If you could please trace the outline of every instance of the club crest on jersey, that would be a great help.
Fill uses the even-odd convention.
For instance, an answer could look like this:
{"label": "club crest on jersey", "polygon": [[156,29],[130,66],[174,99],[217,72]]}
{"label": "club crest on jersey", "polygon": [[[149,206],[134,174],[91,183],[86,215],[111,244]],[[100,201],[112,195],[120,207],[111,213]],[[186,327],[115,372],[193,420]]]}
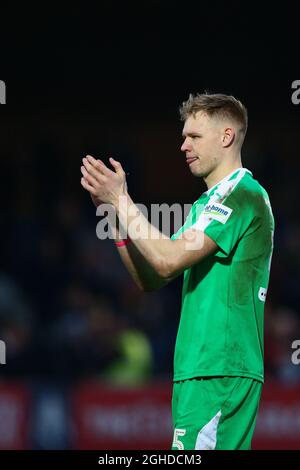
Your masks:
{"label": "club crest on jersey", "polygon": [[212,203],[206,205],[203,212],[203,215],[210,217],[208,218],[214,219],[224,224],[226,223],[232,212],[232,209],[224,205],[217,203]]}

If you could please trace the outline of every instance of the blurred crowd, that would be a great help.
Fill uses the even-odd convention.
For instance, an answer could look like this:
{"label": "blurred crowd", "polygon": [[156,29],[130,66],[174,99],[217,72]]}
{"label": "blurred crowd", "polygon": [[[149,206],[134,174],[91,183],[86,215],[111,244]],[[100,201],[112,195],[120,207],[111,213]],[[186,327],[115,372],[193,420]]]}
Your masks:
{"label": "blurred crowd", "polygon": [[56,205],[51,217],[47,212],[47,223],[24,215],[16,214],[6,239],[7,269],[0,274],[0,337],[6,344],[6,366],[1,368],[2,377],[42,378],[66,381],[94,376],[114,383],[139,384],[153,377],[171,377],[173,349],[180,306],[180,281],[175,281],[173,285],[158,292],[145,294],[138,289],[123,266],[112,240],[99,240],[96,235],[96,225],[98,221],[91,202],[90,219],[86,216],[83,203],[64,197]]}

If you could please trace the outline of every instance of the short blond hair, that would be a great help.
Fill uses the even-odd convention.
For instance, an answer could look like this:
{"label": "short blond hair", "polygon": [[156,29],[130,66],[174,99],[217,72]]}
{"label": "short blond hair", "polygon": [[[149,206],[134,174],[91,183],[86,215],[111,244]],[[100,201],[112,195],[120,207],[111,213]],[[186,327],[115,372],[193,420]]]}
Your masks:
{"label": "short blond hair", "polygon": [[219,94],[212,94],[205,92],[206,93],[196,95],[190,94],[188,100],[182,103],[179,109],[181,120],[185,121],[191,115],[195,117],[197,112],[202,111],[210,117],[228,118],[233,120],[241,126],[241,131],[244,137],[248,126],[248,115],[246,107],[237,99],[231,95]]}

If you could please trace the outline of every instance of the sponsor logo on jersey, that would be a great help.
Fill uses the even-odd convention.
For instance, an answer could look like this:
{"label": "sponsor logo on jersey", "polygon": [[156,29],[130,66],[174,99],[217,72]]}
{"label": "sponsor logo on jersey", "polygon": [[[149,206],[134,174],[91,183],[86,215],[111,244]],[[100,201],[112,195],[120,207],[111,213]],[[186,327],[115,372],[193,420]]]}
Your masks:
{"label": "sponsor logo on jersey", "polygon": [[217,203],[212,203],[206,205],[203,212],[203,215],[210,217],[208,218],[214,219],[224,224],[226,223],[232,212],[232,209],[224,205]]}

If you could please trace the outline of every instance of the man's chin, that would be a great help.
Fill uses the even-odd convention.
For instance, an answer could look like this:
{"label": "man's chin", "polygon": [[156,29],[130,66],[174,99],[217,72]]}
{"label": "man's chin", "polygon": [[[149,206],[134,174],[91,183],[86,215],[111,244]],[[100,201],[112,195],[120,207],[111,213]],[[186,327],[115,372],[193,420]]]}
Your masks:
{"label": "man's chin", "polygon": [[206,176],[206,172],[201,169],[197,168],[194,168],[190,167],[190,170],[192,174],[196,177],[202,177]]}

